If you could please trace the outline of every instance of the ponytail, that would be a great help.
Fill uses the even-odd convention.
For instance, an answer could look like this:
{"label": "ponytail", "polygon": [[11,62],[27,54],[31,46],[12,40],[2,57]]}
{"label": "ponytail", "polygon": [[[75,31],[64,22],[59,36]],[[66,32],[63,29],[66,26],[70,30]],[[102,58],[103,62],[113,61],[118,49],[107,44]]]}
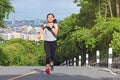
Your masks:
{"label": "ponytail", "polygon": [[53,23],[57,23],[57,20],[55,19],[54,18]]}

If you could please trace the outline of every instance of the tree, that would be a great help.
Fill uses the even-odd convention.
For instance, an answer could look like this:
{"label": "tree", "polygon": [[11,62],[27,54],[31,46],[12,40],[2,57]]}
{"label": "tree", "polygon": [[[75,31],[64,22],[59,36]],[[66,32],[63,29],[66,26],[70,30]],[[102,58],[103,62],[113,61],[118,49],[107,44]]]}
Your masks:
{"label": "tree", "polygon": [[96,0],[98,1],[94,0],[74,0],[74,1],[77,5],[78,6],[82,7],[80,9],[80,13],[78,15],[78,23],[77,21],[78,26],[89,28],[91,28],[96,24],[95,20],[99,17],[104,17],[104,21],[106,21],[107,18],[112,17],[119,17],[120,15],[120,6],[119,8],[120,4],[119,0]]}
{"label": "tree", "polygon": [[0,41],[4,41],[5,40],[1,37],[0,36]]}
{"label": "tree", "polygon": [[[106,57],[104,56],[108,55],[106,54],[109,47],[113,47],[113,49],[117,50],[114,52],[119,52],[119,50],[114,49],[118,46],[116,46],[119,41],[115,43],[115,41],[119,40],[119,37],[117,40],[118,34],[115,34],[115,32],[119,33],[120,31],[120,24],[119,26],[120,22],[120,19],[118,18],[110,18],[108,19],[105,21],[102,20],[97,22],[97,24],[93,27],[91,31],[92,31],[92,35],[93,34],[95,39],[97,40],[96,43],[96,48],[94,49],[99,50],[100,50],[102,54],[102,56]],[[114,56],[116,53],[113,53]]]}
{"label": "tree", "polygon": [[4,20],[4,18],[8,18],[10,12],[14,12],[14,8],[11,3],[10,0],[0,0],[0,27],[5,27]]}
{"label": "tree", "polygon": [[[72,15],[66,18],[62,21],[59,24],[60,32],[59,30],[58,41],[58,46],[56,59],[59,63],[60,60],[61,62],[65,60],[66,59],[75,58],[73,57],[78,57],[80,55],[85,56],[85,53],[89,52],[90,55],[93,48],[94,50],[95,44],[95,40],[89,29],[83,28],[82,28],[76,24],[78,15],[74,14],[72,14]],[[85,59],[84,57],[84,59],[83,62]]]}
{"label": "tree", "polygon": [[120,56],[120,35],[119,37],[120,33],[120,32],[116,32],[116,30],[113,34],[113,39],[110,44],[110,45],[113,49],[113,55],[116,56]]}
{"label": "tree", "polygon": [[116,13],[117,17],[120,17],[120,1],[118,0],[116,0]]}
{"label": "tree", "polygon": [[[72,51],[73,49],[72,47],[71,49],[71,45],[74,45],[72,44],[71,43],[70,40],[69,42],[70,36],[74,30],[75,25],[78,25],[76,24],[78,15],[76,14],[72,14],[71,16],[67,17],[59,23],[59,27],[58,42],[58,48],[56,56],[56,62],[58,63],[62,61],[66,58],[68,58],[72,55],[68,55],[71,53],[70,50]],[[69,44],[70,44],[71,44],[70,46]]]}
{"label": "tree", "polygon": [[27,66],[32,65],[37,65],[35,66],[40,65],[45,65],[45,60],[44,56],[45,58],[45,53],[43,47],[43,43],[42,43],[39,45],[33,44],[32,42],[21,39],[10,39],[12,40],[4,41],[2,45],[0,45],[0,65],[7,66],[18,65],[22,65],[26,66],[25,65]]}
{"label": "tree", "polygon": [[[120,43],[119,45],[120,41],[120,36],[119,38],[120,32],[120,24],[119,26],[120,22],[120,18],[116,18],[112,20],[112,25],[114,28],[113,29],[114,31],[112,35],[112,39],[109,45],[109,46],[113,48],[113,56],[120,56]],[[113,23],[114,23],[114,24],[113,25]]]}
{"label": "tree", "polygon": [[94,26],[95,22],[93,21],[96,19],[96,15],[98,8],[97,10],[98,6],[97,5],[95,5],[99,3],[95,0],[74,0],[74,1],[77,5],[81,7],[80,9],[80,13],[78,15],[78,20],[77,25],[83,27],[90,28]]}
{"label": "tree", "polygon": [[78,15],[76,14],[72,14],[71,16],[67,17],[62,21],[61,21],[59,25],[60,31],[59,29],[58,39],[65,39],[73,30],[74,32],[74,28],[76,24],[77,26],[76,22],[78,22],[77,19]]}
{"label": "tree", "polygon": [[[81,6],[80,11],[80,13],[73,17],[73,15],[66,18],[62,21],[61,21],[59,25],[60,29],[58,39],[58,46],[57,54],[56,58],[59,63],[59,61],[63,62],[65,59],[70,60],[68,59],[72,59],[75,57],[79,58],[78,57],[80,54],[82,57],[82,62],[84,65],[85,59],[85,55],[86,53],[90,54],[90,59],[91,57],[93,61],[94,60],[96,55],[96,50],[100,50],[101,54],[102,59],[103,58],[107,57],[108,49],[110,46],[114,47],[115,53],[113,54],[115,57],[116,53],[120,53],[119,44],[119,39],[118,35],[119,35],[120,28],[119,23],[120,25],[120,19],[118,18],[113,18],[116,17],[116,4],[115,0],[97,0],[99,1],[93,0],[74,0],[75,3],[79,6]],[[116,31],[119,34],[115,34]],[[118,45],[118,49],[117,47],[115,44],[116,44]],[[115,35],[117,36],[113,36],[113,34]]]}
{"label": "tree", "polygon": [[111,4],[111,0],[107,0],[108,2],[110,13],[111,17],[113,17],[113,13]]}

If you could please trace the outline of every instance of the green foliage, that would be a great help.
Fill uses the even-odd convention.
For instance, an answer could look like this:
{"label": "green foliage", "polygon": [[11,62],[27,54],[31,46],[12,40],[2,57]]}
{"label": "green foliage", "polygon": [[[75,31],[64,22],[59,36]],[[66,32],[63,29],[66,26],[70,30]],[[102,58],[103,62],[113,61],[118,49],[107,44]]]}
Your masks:
{"label": "green foliage", "polygon": [[[89,28],[91,28],[96,24],[95,20],[99,17],[101,16],[105,18],[103,19],[106,20],[106,18],[112,17],[111,16],[110,8],[108,2],[109,0],[96,0],[98,1],[94,0],[74,0],[74,4],[75,2],[79,7],[80,5],[80,13],[78,15],[78,22],[79,20],[78,24],[77,22],[78,26]],[[113,17],[117,17],[117,13],[116,15],[117,11],[116,6],[118,4],[120,7],[120,3],[116,3],[117,0],[110,0],[111,3],[111,5],[110,5],[112,9]],[[118,10],[120,10],[119,6],[118,8],[117,6]],[[119,14],[120,16],[120,13]]]}
{"label": "green foliage", "polygon": [[0,36],[0,41],[4,41],[5,40],[1,37]]}
{"label": "green foliage", "polygon": [[0,27],[5,27],[4,20],[5,17],[8,18],[10,12],[14,12],[14,9],[10,1],[11,0],[0,0]]}
{"label": "green foliage", "polygon": [[43,55],[45,55],[44,50],[40,50],[43,49],[43,44],[42,42],[39,46],[37,45],[33,45],[33,44],[32,42],[21,39],[10,39],[12,40],[4,41],[4,42],[0,47],[1,54],[0,54],[2,57],[0,59],[0,63],[1,61],[0,65],[12,66],[13,65],[39,65],[43,64],[43,61],[45,64],[45,59],[41,59],[42,57],[46,57]]}
{"label": "green foliage", "polygon": [[[59,39],[58,43],[57,58],[59,61],[64,61],[62,60],[73,58],[78,56],[79,55],[84,55],[84,53],[88,53],[89,52],[90,54],[95,47],[96,40],[93,35],[89,29],[81,28],[79,27],[81,26],[77,26],[73,25],[72,29],[70,25],[69,28],[70,26],[69,30],[68,27],[64,26],[62,26],[62,27],[59,33],[61,33],[61,35],[62,36],[64,36],[66,34],[66,35],[66,37]],[[69,20],[65,21],[66,24],[64,25],[67,25],[67,21]],[[65,29],[64,30],[64,32],[63,32],[63,28]],[[70,21],[69,24],[71,24]],[[65,34],[62,34],[62,33],[65,33]],[[63,27],[65,27],[67,28],[65,28]],[[61,23],[60,24],[62,25]]]}
{"label": "green foliage", "polygon": [[61,21],[59,25],[59,31],[58,38],[62,39],[60,38],[65,39],[67,36],[68,35],[73,31],[74,31],[74,27],[75,27],[77,20],[77,16],[79,15],[75,14],[72,14],[72,15],[64,19],[64,21]]}
{"label": "green foliage", "polygon": [[[117,45],[114,44],[114,40],[116,40],[116,37],[115,37],[117,34],[114,34],[115,33],[113,32],[118,32],[119,34],[120,30],[120,19],[118,18],[108,18],[110,19],[106,19],[108,20],[106,21],[99,20],[99,22],[97,22],[97,24],[91,29],[92,33],[96,39],[97,40],[96,43],[96,50],[99,50],[102,51],[100,52],[105,54],[102,54],[103,56],[107,55],[108,51],[109,46],[110,47],[114,48],[114,51],[115,53],[112,54],[116,55],[116,52],[119,52],[119,51],[115,49],[117,47],[113,47]],[[115,35],[113,36],[113,34]],[[111,43],[112,41],[112,45]]]}
{"label": "green foliage", "polygon": [[113,40],[112,40],[110,45],[113,49],[114,53],[113,51],[114,55],[115,56],[119,56],[120,54],[120,32],[114,32],[113,36]]}
{"label": "green foliage", "polygon": [[[120,19],[118,18],[107,18],[107,19],[105,22],[103,17],[99,18],[96,21],[97,24],[91,29],[83,28],[79,26],[73,25],[73,27],[68,29],[67,24],[67,22],[65,19],[65,23],[63,26],[61,26],[62,27],[60,31],[61,35],[61,37],[65,37],[63,38],[59,38],[58,45],[57,55],[57,59],[62,62],[63,61],[66,59],[70,59],[76,57],[78,57],[78,55],[82,55],[80,56],[85,57],[86,52],[87,53],[89,54],[91,58],[95,57],[96,50],[100,50],[101,54],[102,54],[101,57],[107,57],[108,52],[108,48],[111,47],[114,49],[114,53],[113,54],[114,56],[119,55],[120,52],[119,47],[119,35],[118,37],[120,30]],[[69,24],[71,24],[70,21]],[[63,29],[65,30],[63,31],[62,29]],[[67,34],[66,35],[66,36],[63,35]],[[61,23],[59,24],[62,25]],[[65,29],[64,27],[66,27]],[[62,22],[63,23],[64,21]],[[67,26],[65,26],[64,25],[65,25]]]}
{"label": "green foliage", "polygon": [[[59,29],[58,40],[58,47],[56,57],[56,62],[57,60],[59,64],[59,61],[63,61],[63,59],[68,58],[71,56],[72,58],[72,55],[74,55],[74,51],[72,51],[76,48],[72,48],[75,46],[67,46],[70,45],[74,45],[71,43],[72,42],[68,40],[72,37],[70,37],[71,34],[74,30],[75,24],[76,26],[77,18],[77,14],[72,14],[72,15],[64,19],[64,21],[61,21],[59,25]],[[73,53],[73,54],[69,54],[72,53]]]}
{"label": "green foliage", "polygon": [[[112,18],[110,18],[111,16],[109,5],[107,0],[101,0],[95,1],[97,0],[74,0],[74,4],[75,3],[78,5],[76,6],[80,6],[80,13],[76,15],[72,15],[66,18],[62,21],[60,22],[59,27],[60,27],[58,39],[58,47],[56,59],[59,63],[59,61],[62,62],[67,59],[70,59],[74,57],[78,57],[78,55],[81,55],[83,59],[83,56],[85,61],[85,54],[87,53],[89,54],[91,58],[96,56],[96,50],[100,50],[101,56],[102,57],[107,57],[109,47],[113,47],[114,51],[114,56],[119,55],[120,52],[119,47],[119,37],[116,35],[119,35],[120,29],[120,20],[119,18],[113,18],[115,17],[116,17],[116,3],[115,1],[117,0],[109,0],[111,1],[111,5],[113,14],[114,17]],[[114,37],[113,35],[114,33]],[[115,45],[116,44],[118,45]]]}
{"label": "green foliage", "polygon": [[98,8],[98,2],[95,0],[74,0],[75,3],[79,6],[80,6],[80,13],[78,14],[77,21],[78,19],[77,25],[83,27],[89,28],[93,27],[95,23],[94,20],[96,19],[96,15]]}
{"label": "green foliage", "polygon": [[[112,46],[114,49],[114,55],[118,55],[119,53],[119,49],[118,51],[119,45],[117,49],[115,43],[115,42],[119,41],[119,37],[118,39],[115,38],[119,36],[113,36],[113,34],[116,35],[118,35],[113,33],[115,32],[119,33],[120,31],[120,20],[119,18],[110,18],[111,16],[109,5],[107,0],[97,0],[99,1],[93,0],[74,0],[74,4],[75,2],[80,8],[80,13],[73,17],[73,15],[70,16],[66,18],[62,21],[61,21],[59,25],[60,27],[58,39],[59,39],[58,42],[57,59],[58,60],[62,62],[63,60],[72,58],[77,56],[80,55],[83,57],[84,57],[86,53],[90,54],[90,58],[95,57],[96,50],[100,50],[102,58],[103,57],[107,57],[108,49],[108,48]],[[116,4],[115,0],[109,0],[111,1],[111,5],[113,14],[114,17],[116,17],[116,9],[115,9]]]}
{"label": "green foliage", "polygon": [[[79,48],[82,48],[83,45],[85,45],[85,48],[90,49],[91,48],[91,49],[95,47],[95,42],[96,41],[91,33],[90,30],[87,29],[84,29],[85,28],[77,29],[76,31],[73,32],[73,34],[71,35],[71,40],[73,40],[73,41],[78,41],[78,44],[83,44],[83,45],[80,45]],[[84,43],[84,44],[83,43]]]}

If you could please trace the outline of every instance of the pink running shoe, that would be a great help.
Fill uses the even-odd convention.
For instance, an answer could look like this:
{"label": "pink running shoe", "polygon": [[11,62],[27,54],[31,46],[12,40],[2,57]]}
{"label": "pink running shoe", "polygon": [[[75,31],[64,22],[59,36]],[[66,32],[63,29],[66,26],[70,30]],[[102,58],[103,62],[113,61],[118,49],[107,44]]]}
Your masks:
{"label": "pink running shoe", "polygon": [[45,68],[47,69],[45,70],[46,74],[50,74],[50,69],[49,68]]}

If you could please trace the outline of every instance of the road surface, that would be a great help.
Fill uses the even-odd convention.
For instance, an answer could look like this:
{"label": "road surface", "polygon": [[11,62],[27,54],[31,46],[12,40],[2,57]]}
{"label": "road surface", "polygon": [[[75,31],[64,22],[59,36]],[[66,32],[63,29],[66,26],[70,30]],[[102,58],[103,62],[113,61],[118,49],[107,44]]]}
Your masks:
{"label": "road surface", "polygon": [[120,80],[120,74],[117,74],[106,68],[91,67],[89,66],[78,67],[70,66],[55,66],[55,70],[50,73],[52,74],[48,75],[42,70],[46,67],[44,66],[41,67],[37,66],[3,66],[1,67],[0,68],[0,80]]}

